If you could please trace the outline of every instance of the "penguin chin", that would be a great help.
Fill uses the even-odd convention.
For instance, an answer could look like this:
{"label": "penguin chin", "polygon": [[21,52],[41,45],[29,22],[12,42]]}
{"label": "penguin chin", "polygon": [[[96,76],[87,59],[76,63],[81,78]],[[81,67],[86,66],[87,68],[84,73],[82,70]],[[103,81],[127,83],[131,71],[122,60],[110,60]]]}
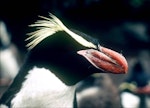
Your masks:
{"label": "penguin chin", "polygon": [[107,72],[119,74],[120,73],[127,73],[128,68],[126,59],[120,54],[119,53],[107,48],[100,46],[99,48],[100,50],[93,49],[81,50],[77,52],[80,55],[86,58],[91,64],[97,68]]}

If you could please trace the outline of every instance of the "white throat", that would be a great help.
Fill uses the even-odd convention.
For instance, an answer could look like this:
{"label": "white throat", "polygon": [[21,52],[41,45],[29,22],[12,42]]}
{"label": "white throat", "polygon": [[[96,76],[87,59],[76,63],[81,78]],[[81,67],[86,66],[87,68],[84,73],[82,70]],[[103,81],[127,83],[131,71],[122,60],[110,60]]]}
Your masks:
{"label": "white throat", "polygon": [[43,108],[45,107],[49,108],[60,107],[69,107],[69,108],[73,107],[73,103],[75,88],[75,86],[67,86],[50,71],[49,70],[44,68],[40,68],[34,67],[31,71],[27,72],[29,73],[26,77],[26,79],[22,86],[21,90],[16,94],[15,98],[11,101],[12,107],[33,107]]}

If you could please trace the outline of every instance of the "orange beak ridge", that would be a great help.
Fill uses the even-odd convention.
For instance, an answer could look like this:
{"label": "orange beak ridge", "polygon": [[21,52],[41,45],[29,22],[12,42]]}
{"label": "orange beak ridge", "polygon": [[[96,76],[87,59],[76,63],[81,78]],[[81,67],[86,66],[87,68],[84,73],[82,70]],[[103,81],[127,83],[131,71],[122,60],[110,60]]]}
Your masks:
{"label": "orange beak ridge", "polygon": [[128,64],[124,56],[117,52],[107,48],[100,46],[99,45],[99,49],[100,51],[93,49],[81,50],[77,52],[78,54],[83,56],[84,57],[93,65],[97,68],[102,70],[103,71],[109,72],[111,73],[118,74],[127,73],[128,69]]}

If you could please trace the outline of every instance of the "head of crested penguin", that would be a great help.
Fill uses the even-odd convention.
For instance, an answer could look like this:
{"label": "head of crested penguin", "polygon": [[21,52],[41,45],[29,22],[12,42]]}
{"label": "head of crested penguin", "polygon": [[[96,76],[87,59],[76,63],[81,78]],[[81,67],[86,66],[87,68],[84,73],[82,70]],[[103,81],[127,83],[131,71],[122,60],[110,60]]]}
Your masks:
{"label": "head of crested penguin", "polygon": [[[27,61],[30,65],[30,67],[35,66],[39,67],[43,67],[50,70],[62,81],[67,85],[73,85],[75,84],[81,80],[94,73],[101,72],[122,73],[126,73],[127,71],[127,62],[124,57],[120,54],[112,50],[100,46],[99,41],[96,39],[76,30],[71,30],[66,27],[58,18],[51,14],[50,15],[52,19],[51,20],[47,18],[43,17],[41,18],[45,19],[45,23],[44,20],[39,21],[32,25],[30,26],[35,27],[42,27],[36,31],[38,32],[32,34],[31,38],[27,39],[32,41],[30,45],[30,42],[27,46],[29,47],[30,51]],[[34,41],[40,37],[42,39],[42,35],[46,37],[44,38],[39,41]],[[43,35],[46,34],[47,32],[47,36]],[[37,42],[39,44],[34,44]],[[108,69],[109,67],[113,69]],[[41,36],[39,35],[42,34]]]}
{"label": "head of crested penguin", "polygon": [[32,41],[26,46],[28,46],[30,51],[28,56],[27,63],[31,65],[29,67],[37,66],[42,68],[43,67],[50,70],[52,72],[62,81],[67,85],[73,85],[82,80],[88,76],[94,73],[98,73],[105,72],[118,74],[122,73],[126,73],[128,68],[126,59],[120,54],[114,51],[107,48],[101,46],[99,43],[98,39],[96,39],[76,30],[71,30],[66,27],[57,17],[51,14],[50,15],[51,19],[45,18],[47,17],[40,17],[44,19],[45,20],[38,21],[34,24],[30,26],[35,27],[39,29],[35,32],[31,33],[31,37],[30,37],[26,40],[28,40]]}
{"label": "head of crested penguin", "polygon": [[[100,45],[98,40],[85,34],[81,32],[69,29],[54,15],[50,14],[50,18],[40,16],[42,19],[30,25],[32,27],[36,29],[35,31],[31,32],[26,40],[28,42],[27,46],[29,50],[26,60],[19,72],[12,83],[8,89],[1,98],[0,103],[13,106],[14,107],[35,107],[39,106],[43,107],[48,105],[49,107],[56,106],[57,104],[66,106],[70,101],[72,104],[72,99],[67,99],[73,95],[68,95],[68,89],[63,87],[67,87],[73,86],[82,80],[91,75],[95,73],[101,73],[101,72],[118,74],[127,73],[128,69],[128,65],[126,60],[124,56],[117,52],[110,49],[104,47]],[[58,92],[65,91],[65,94],[61,95],[55,90],[62,89]],[[60,99],[67,100],[65,104],[64,100],[60,102]],[[72,92],[69,93],[74,93],[74,88]],[[57,98],[57,102],[55,99],[52,98]],[[52,90],[53,94],[50,93]],[[57,82],[55,85],[55,81]],[[68,96],[65,98],[66,95]],[[53,88],[54,85],[54,90]]]}

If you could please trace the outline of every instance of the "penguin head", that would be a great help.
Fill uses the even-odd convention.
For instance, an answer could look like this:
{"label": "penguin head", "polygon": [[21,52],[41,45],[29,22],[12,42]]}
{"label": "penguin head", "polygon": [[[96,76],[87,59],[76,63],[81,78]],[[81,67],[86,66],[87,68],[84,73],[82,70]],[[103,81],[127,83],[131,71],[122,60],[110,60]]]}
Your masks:
{"label": "penguin head", "polygon": [[78,31],[74,31],[69,29],[55,16],[51,14],[50,13],[50,18],[42,17],[43,16],[40,17],[44,19],[38,21],[33,24],[29,26],[34,27],[37,29],[35,32],[29,33],[30,37],[26,39],[28,40],[26,41],[30,41],[27,45],[29,52],[28,63],[32,66],[44,67],[50,70],[67,85],[73,85],[80,81],[81,80],[94,73],[100,73],[102,72],[119,74],[122,73],[126,73],[128,69],[127,62],[125,58],[120,54],[110,49],[103,47],[99,44],[98,40]]}

